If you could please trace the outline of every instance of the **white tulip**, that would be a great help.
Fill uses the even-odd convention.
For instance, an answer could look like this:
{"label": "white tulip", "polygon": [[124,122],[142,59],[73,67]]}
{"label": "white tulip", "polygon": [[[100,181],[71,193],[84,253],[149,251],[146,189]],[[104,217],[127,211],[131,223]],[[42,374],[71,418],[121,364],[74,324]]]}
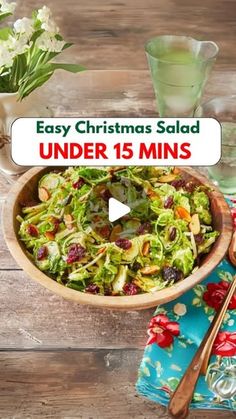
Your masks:
{"label": "white tulip", "polygon": [[4,42],[3,41],[0,45],[0,68],[5,66],[6,67],[11,67],[13,63],[13,60],[12,53],[8,51],[8,50],[4,44]]}
{"label": "white tulip", "polygon": [[32,43],[28,43],[28,38],[26,34],[24,34],[19,37],[20,38],[11,36],[7,39],[8,48],[14,55],[15,56],[22,54],[24,54],[30,47]]}
{"label": "white tulip", "polygon": [[58,27],[52,18],[52,14],[50,9],[46,6],[43,6],[43,8],[38,10],[37,18],[41,23],[41,28],[43,29],[51,34],[55,34],[59,33],[59,29]]}
{"label": "white tulip", "polygon": [[55,22],[52,20],[50,20],[47,22],[42,23],[41,28],[43,29],[51,34],[55,34],[59,33],[59,29]]}
{"label": "white tulip", "polygon": [[45,22],[47,23],[51,16],[51,11],[47,6],[43,6],[43,8],[38,10],[37,17],[38,20],[44,23]]}
{"label": "white tulip", "polygon": [[44,32],[36,41],[36,46],[40,49],[44,51],[55,52],[60,53],[62,50],[66,42],[58,40],[53,36],[47,32]]}
{"label": "white tulip", "polygon": [[5,0],[1,0],[0,5],[0,12],[3,13],[13,13],[16,7],[16,3],[15,2],[9,3]]}
{"label": "white tulip", "polygon": [[33,25],[33,20],[25,17],[21,19],[18,19],[14,24],[14,28],[17,34],[18,33],[22,34],[24,33],[29,37],[33,34],[34,30]]}

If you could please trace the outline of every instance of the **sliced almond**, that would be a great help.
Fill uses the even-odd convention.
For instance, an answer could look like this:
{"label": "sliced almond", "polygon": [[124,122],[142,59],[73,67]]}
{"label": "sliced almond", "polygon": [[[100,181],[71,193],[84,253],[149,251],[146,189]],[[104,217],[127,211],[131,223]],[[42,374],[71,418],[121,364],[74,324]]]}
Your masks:
{"label": "sliced almond", "polygon": [[66,226],[70,231],[73,227],[73,218],[71,214],[65,214],[64,217],[64,221]]}
{"label": "sliced almond", "polygon": [[97,196],[100,196],[101,193],[107,189],[107,188],[105,184],[100,184],[96,186],[94,190]]}
{"label": "sliced almond", "polygon": [[40,187],[38,193],[40,201],[45,202],[50,198],[50,194],[48,190],[46,188],[42,187]]}
{"label": "sliced almond", "polygon": [[164,175],[159,178],[158,181],[162,183],[169,183],[175,180],[177,176],[176,174],[166,174],[168,175]]}
{"label": "sliced almond", "polygon": [[191,217],[191,222],[189,224],[190,231],[195,235],[199,234],[200,232],[200,223],[198,214],[193,214],[192,219]]}
{"label": "sliced almond", "polygon": [[175,167],[173,170],[173,174],[177,175],[181,173],[181,170],[179,168]]}
{"label": "sliced almond", "polygon": [[148,241],[144,243],[142,249],[142,254],[143,256],[147,256],[149,252],[150,248],[150,241],[149,243]]}
{"label": "sliced almond", "polygon": [[121,232],[122,232],[122,226],[119,224],[115,226],[114,227],[111,232],[110,239],[111,242],[115,242],[119,237]]}
{"label": "sliced almond", "polygon": [[145,275],[151,275],[159,271],[160,270],[159,266],[155,265],[151,266],[147,266],[141,269],[140,270],[141,273]]}

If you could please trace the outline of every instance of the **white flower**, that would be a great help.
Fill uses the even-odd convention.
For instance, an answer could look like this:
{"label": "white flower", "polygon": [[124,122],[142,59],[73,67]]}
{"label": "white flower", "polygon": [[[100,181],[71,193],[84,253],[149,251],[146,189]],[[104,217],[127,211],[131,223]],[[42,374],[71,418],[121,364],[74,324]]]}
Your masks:
{"label": "white flower", "polygon": [[51,11],[47,6],[43,6],[43,8],[38,10],[37,19],[41,21],[42,22],[48,22],[49,18],[50,20],[51,15]]}
{"label": "white flower", "polygon": [[1,0],[0,5],[0,12],[3,13],[13,13],[16,7],[16,3],[15,2],[9,3],[8,4],[6,0]]}
{"label": "white flower", "polygon": [[28,43],[28,37],[26,34],[22,34],[20,37],[16,37],[10,36],[7,41],[8,47],[8,48],[14,55],[14,56],[18,55],[23,54],[29,49],[32,43]]}
{"label": "white flower", "polygon": [[13,63],[13,58],[12,54],[7,48],[4,41],[0,45],[0,67],[11,67]]}
{"label": "white flower", "polygon": [[18,19],[14,24],[14,28],[17,34],[18,33],[22,34],[24,33],[29,37],[33,34],[34,30],[33,25],[33,20],[25,17],[21,19]]}
{"label": "white flower", "polygon": [[174,313],[180,316],[184,316],[186,314],[187,310],[186,305],[181,303],[177,303],[177,305],[176,303],[173,309]]}
{"label": "white flower", "polygon": [[51,34],[55,34],[59,33],[59,29],[58,27],[52,18],[52,14],[50,9],[46,6],[43,6],[43,8],[38,10],[37,18],[41,23],[41,28],[43,29]]}
{"label": "white flower", "polygon": [[44,32],[36,41],[36,46],[40,49],[44,51],[55,52],[59,53],[60,52],[61,52],[66,42],[58,40],[53,36],[51,36],[48,32]]}
{"label": "white flower", "polygon": [[55,22],[52,20],[47,21],[49,22],[42,23],[41,28],[48,32],[52,34],[56,34],[59,33],[59,29]]}

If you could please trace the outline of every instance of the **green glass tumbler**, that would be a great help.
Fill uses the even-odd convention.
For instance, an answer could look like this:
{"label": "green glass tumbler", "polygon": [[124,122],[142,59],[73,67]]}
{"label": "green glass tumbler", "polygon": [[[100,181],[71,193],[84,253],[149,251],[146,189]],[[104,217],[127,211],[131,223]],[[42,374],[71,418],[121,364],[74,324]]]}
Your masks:
{"label": "green glass tumbler", "polygon": [[148,41],[145,47],[146,52],[157,102],[157,106],[161,117],[192,117],[196,108],[200,101],[205,84],[207,80],[213,64],[216,59],[219,49],[217,45],[211,41],[199,41],[190,37],[182,36],[165,35],[156,37]]}
{"label": "green glass tumbler", "polygon": [[231,96],[217,97],[210,100],[197,108],[194,116],[198,118],[201,117],[209,118],[209,117],[217,119],[221,124],[222,136],[221,159],[217,164],[208,168],[209,175],[213,182],[218,186],[222,193],[232,195],[236,194],[236,95]]}

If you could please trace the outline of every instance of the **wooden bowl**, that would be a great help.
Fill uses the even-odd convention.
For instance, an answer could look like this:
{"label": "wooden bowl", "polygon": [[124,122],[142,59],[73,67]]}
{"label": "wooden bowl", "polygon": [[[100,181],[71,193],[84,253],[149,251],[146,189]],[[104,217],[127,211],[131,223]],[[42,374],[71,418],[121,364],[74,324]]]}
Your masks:
{"label": "wooden bowl", "polygon": [[141,294],[133,296],[104,296],[94,295],[77,291],[66,287],[58,283],[39,270],[26,255],[24,244],[19,240],[18,235],[19,223],[16,219],[16,215],[21,213],[21,203],[37,198],[37,188],[38,182],[42,175],[52,170],[52,168],[46,168],[38,167],[31,169],[22,176],[13,186],[7,198],[3,212],[3,223],[5,239],[12,255],[23,270],[32,278],[53,292],[69,300],[72,300],[78,303],[113,309],[134,310],[149,308],[175,299],[200,282],[208,275],[209,275],[224,257],[230,244],[232,233],[232,221],[229,207],[225,201],[223,195],[202,175],[190,168],[185,168],[181,169],[185,178],[192,178],[205,185],[210,185],[212,190],[209,194],[213,219],[213,227],[221,233],[211,251],[204,259],[200,268],[188,277],[168,288],[152,293]]}

